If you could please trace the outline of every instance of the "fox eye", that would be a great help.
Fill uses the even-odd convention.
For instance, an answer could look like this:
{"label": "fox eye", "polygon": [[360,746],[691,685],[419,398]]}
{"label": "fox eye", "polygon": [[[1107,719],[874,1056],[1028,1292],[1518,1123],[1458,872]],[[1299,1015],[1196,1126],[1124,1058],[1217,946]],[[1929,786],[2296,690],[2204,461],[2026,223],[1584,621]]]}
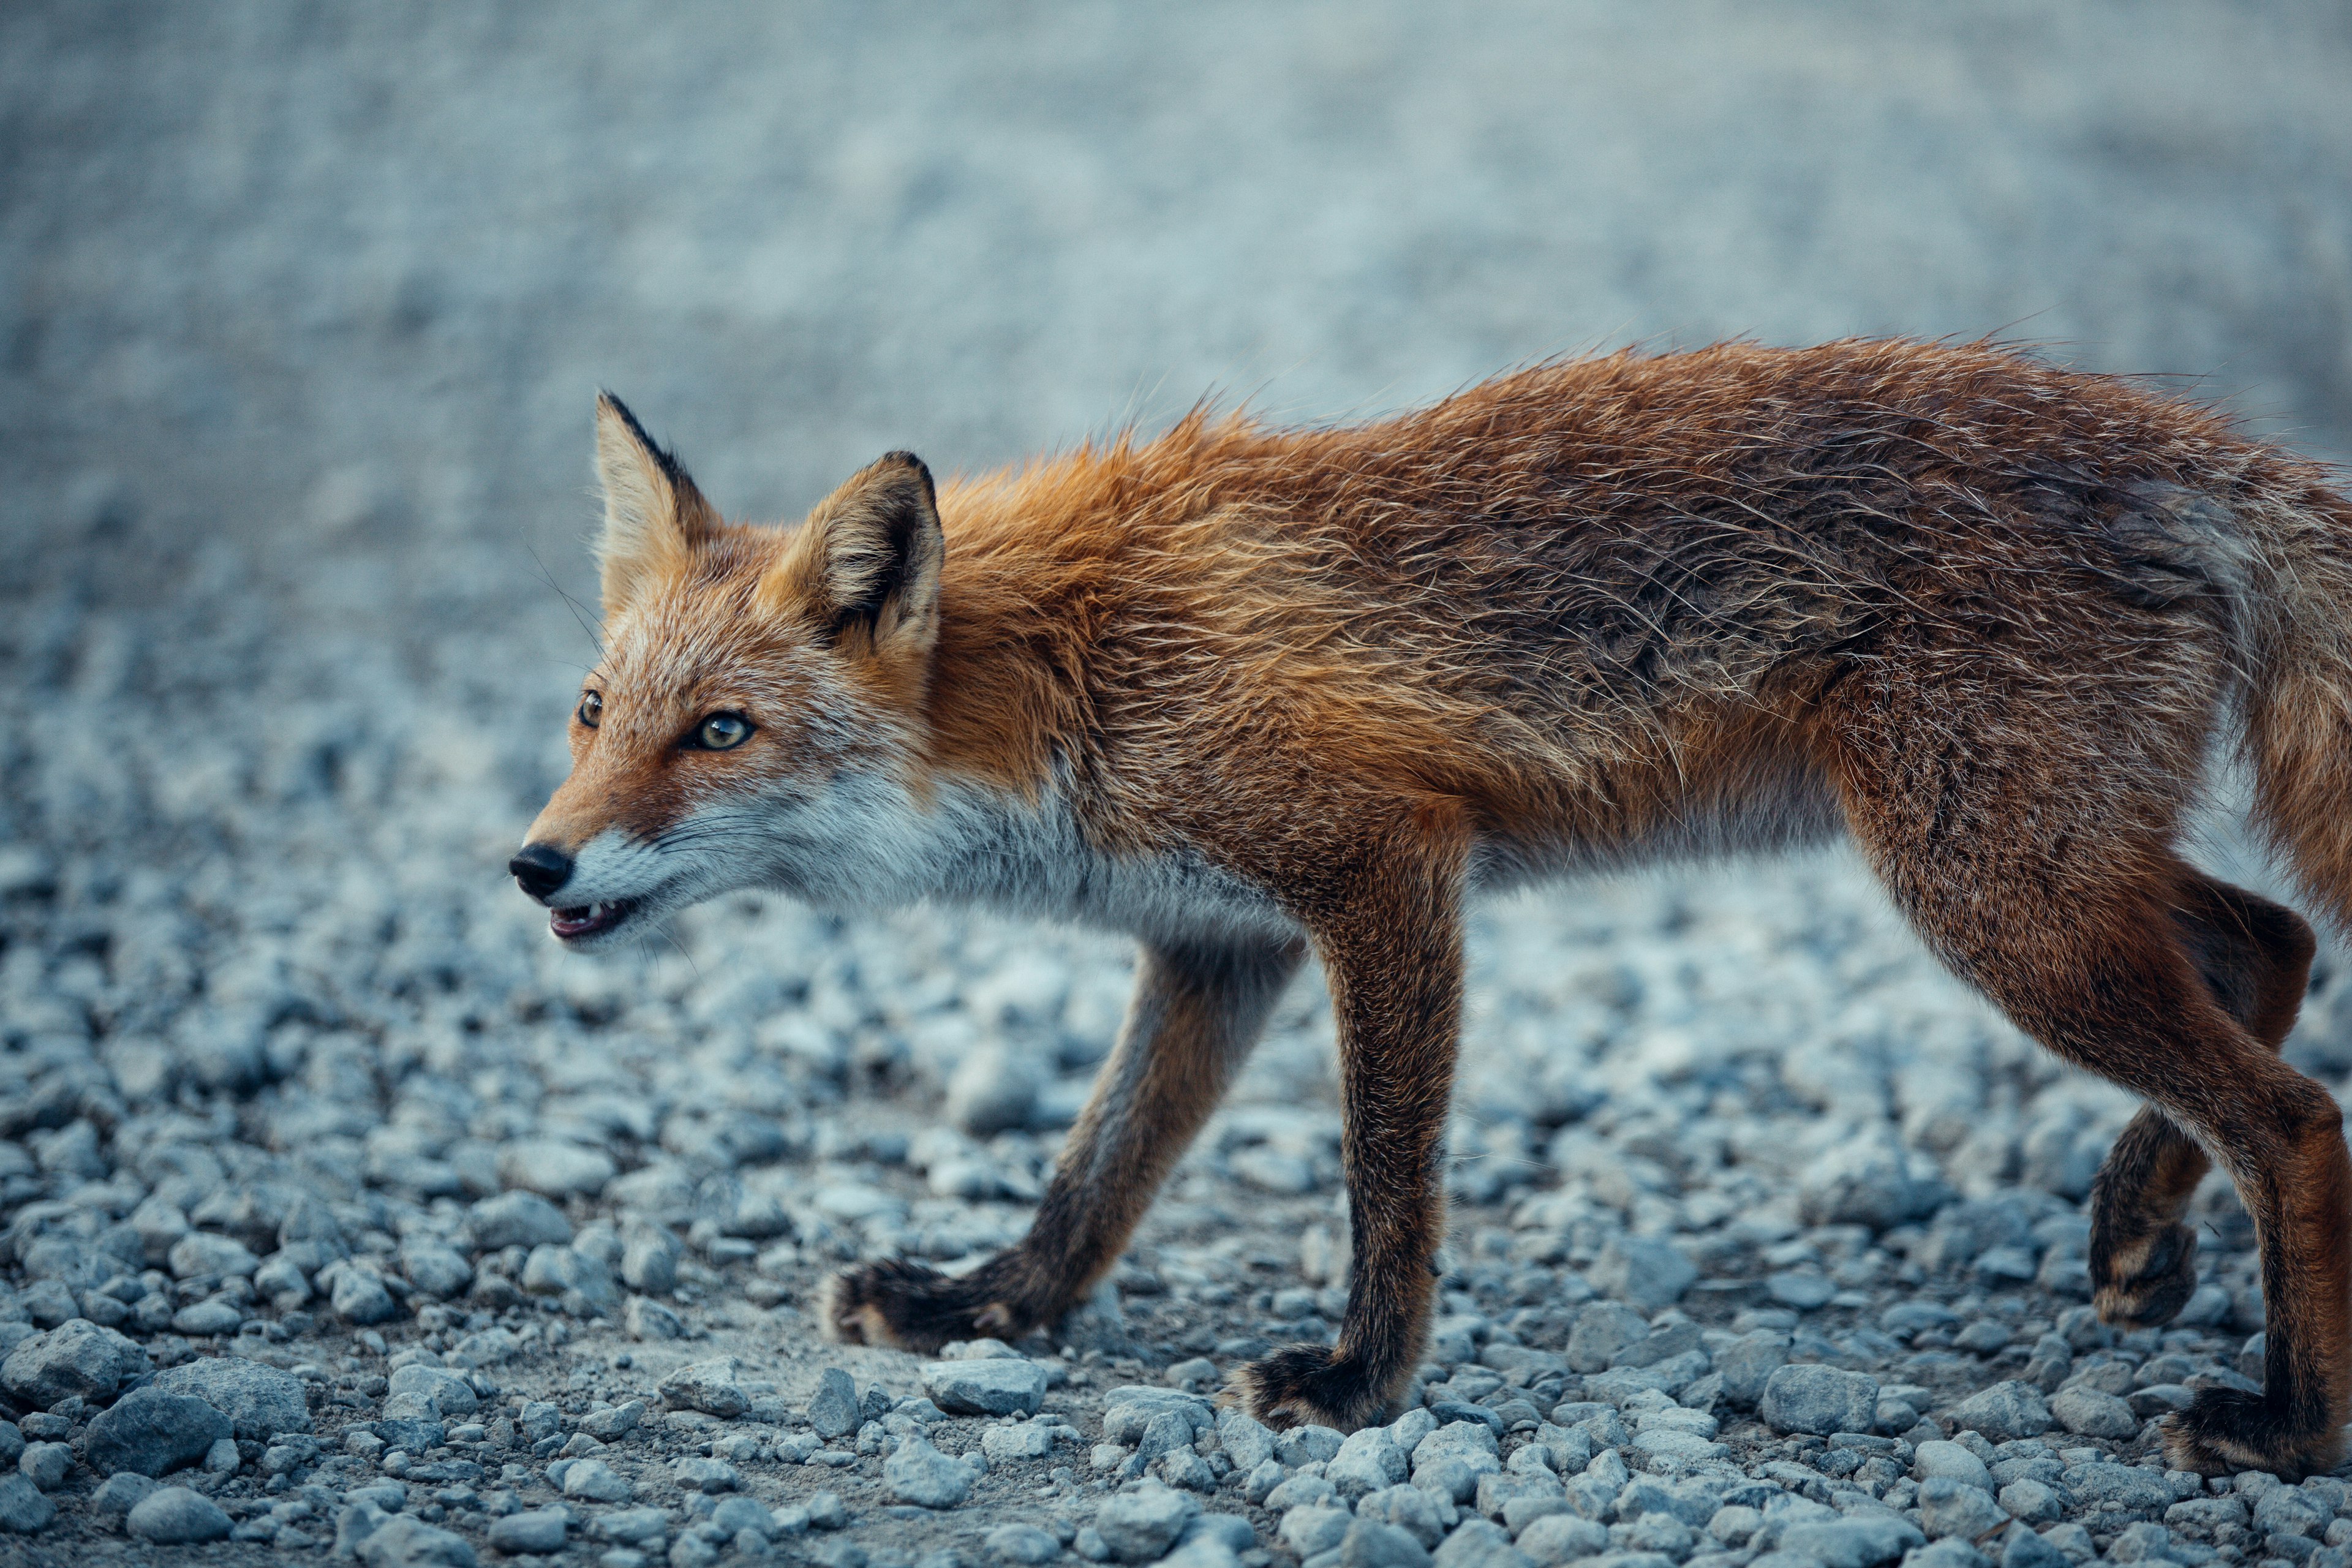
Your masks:
{"label": "fox eye", "polygon": [[583,694],[576,711],[576,718],[583,726],[593,729],[598,727],[604,704],[600,694],[592,690]]}
{"label": "fox eye", "polygon": [[742,743],[752,733],[752,726],[742,715],[731,712],[720,712],[707,717],[697,728],[694,737],[696,744],[702,749],[722,751],[733,748]]}

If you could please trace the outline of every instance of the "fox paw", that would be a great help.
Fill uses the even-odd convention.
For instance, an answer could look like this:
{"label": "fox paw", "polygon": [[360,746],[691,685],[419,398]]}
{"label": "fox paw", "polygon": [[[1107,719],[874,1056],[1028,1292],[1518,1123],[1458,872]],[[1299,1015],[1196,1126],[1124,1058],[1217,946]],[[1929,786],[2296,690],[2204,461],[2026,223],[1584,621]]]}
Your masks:
{"label": "fox paw", "polygon": [[2292,1484],[2309,1475],[2327,1473],[2342,1459],[2344,1431],[2331,1425],[2315,1431],[2295,1426],[2263,1396],[2230,1387],[2201,1388],[2189,1406],[2166,1418],[2161,1435],[2169,1467],[2210,1476],[2247,1470],[2271,1473]]}
{"label": "fox paw", "polygon": [[2194,1292],[2198,1282],[2196,1234],[2185,1226],[2173,1224],[2153,1231],[2137,1241],[2110,1249],[2095,1279],[2094,1305],[2102,1321],[2123,1330],[2159,1327],[2173,1321]]}
{"label": "fox paw", "polygon": [[1301,1344],[1285,1347],[1236,1371],[1227,1394],[1260,1422],[1276,1430],[1312,1424],[1348,1433],[1385,1419],[1391,1392],[1375,1384],[1362,1365],[1321,1345]]}
{"label": "fox paw", "polygon": [[902,1259],[886,1259],[842,1272],[828,1279],[823,1292],[821,1320],[830,1337],[840,1342],[877,1345],[929,1354],[951,1341],[990,1338],[1013,1341],[1032,1326],[1012,1303],[996,1298],[988,1269],[954,1279],[923,1265]]}

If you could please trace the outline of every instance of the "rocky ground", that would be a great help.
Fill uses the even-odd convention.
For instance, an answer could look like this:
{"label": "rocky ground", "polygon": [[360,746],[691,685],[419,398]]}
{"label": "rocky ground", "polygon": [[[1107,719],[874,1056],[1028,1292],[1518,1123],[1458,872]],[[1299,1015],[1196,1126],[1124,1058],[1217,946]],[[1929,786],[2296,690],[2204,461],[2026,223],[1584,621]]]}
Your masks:
{"label": "rocky ground", "polygon": [[[1827,5],[1761,30],[1719,11],[1496,15],[1437,37],[1403,7],[1206,14],[1184,27],[1088,7],[1027,10],[990,30],[891,12],[662,34],[618,5],[586,22],[382,26],[262,5],[0,17],[8,146],[0,703],[0,1563],[647,1563],[1342,1564],[1749,1568],[2347,1562],[2352,1500],[2343,1480],[2168,1475],[2149,1429],[2201,1382],[2243,1382],[2262,1318],[2248,1222],[2218,1184],[2198,1200],[2205,1283],[2168,1331],[2115,1336],[2087,1310],[2081,1199],[2129,1102],[2053,1064],[1933,965],[1844,856],[1589,884],[1482,910],[1452,1152],[1444,1310],[1411,1410],[1381,1432],[1269,1434],[1201,1397],[1269,1343],[1329,1333],[1345,1270],[1328,1016],[1309,975],[1103,1293],[1055,1335],[924,1362],[821,1341],[811,1304],[826,1272],[854,1258],[975,1259],[1015,1236],[1118,1017],[1130,956],[1118,941],[936,910],[851,924],[756,897],[690,912],[664,946],[606,963],[560,954],[499,868],[555,777],[573,650],[588,386],[653,384],[722,505],[782,510],[882,447],[913,438],[944,466],[1002,459],[1213,384],[1299,365],[1285,394],[1323,414],[1623,331],[1984,329],[2047,307],[2095,363],[2219,369],[2328,446],[2352,428],[2343,184],[2342,28],[2318,13],[1987,8],[1865,28]],[[2330,952],[2290,1056],[2352,1094],[2352,978]]]}

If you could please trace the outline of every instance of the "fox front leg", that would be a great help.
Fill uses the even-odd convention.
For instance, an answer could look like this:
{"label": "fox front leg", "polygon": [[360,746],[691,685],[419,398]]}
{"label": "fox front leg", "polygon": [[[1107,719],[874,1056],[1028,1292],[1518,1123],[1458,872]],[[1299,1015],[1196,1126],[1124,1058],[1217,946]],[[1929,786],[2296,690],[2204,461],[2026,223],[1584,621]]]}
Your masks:
{"label": "fox front leg", "polygon": [[1305,952],[1297,942],[1144,946],[1136,987],[1118,1041],[1067,1142],[1030,1231],[1024,1240],[971,1273],[954,1279],[910,1260],[887,1259],[847,1271],[832,1280],[824,1320],[836,1339],[929,1352],[950,1341],[984,1336],[1009,1340],[1056,1322],[1114,1266],[1140,1216],[1244,1062]]}
{"label": "fox front leg", "polygon": [[1348,1300],[1335,1345],[1289,1345],[1239,1371],[1234,1386],[1253,1415],[1271,1426],[1321,1425],[1347,1432],[1384,1418],[1409,1382],[1426,1340],[1434,1285],[1431,1266],[1443,1238],[1445,1213],[1438,1166],[1456,1049],[1462,988],[1461,861],[1451,855],[1429,863],[1425,839],[1336,894],[1314,923],[1316,945],[1327,970],[1338,1034],[1343,1114],[1342,1156],[1350,1209],[1354,1259]]}

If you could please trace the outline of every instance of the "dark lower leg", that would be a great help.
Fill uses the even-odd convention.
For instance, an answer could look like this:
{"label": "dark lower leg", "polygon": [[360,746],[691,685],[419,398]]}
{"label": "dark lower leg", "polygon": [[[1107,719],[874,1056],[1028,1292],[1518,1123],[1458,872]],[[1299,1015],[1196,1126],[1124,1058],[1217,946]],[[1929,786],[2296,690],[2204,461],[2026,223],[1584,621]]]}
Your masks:
{"label": "dark lower leg", "polygon": [[[2096,1307],[2105,1321],[2125,1328],[2161,1326],[2183,1308],[2197,1285],[2195,1233],[2179,1221],[2210,1161],[2194,1139],[2162,1112],[2145,1107],[2117,1140],[2094,1184],[2090,1267]],[[2292,1028],[2305,992],[2315,943],[2308,925],[2285,907],[2208,878],[2183,865],[2172,923],[2200,981],[2214,1001],[2266,1047],[2275,1051]]]}
{"label": "dark lower leg", "polygon": [[2175,1466],[2213,1473],[2246,1467],[2293,1478],[2332,1468],[2343,1453],[2343,1424],[2352,1392],[2352,1246],[2347,1245],[2347,1224],[2352,1217],[2352,1161],[2347,1160],[2338,1107],[2320,1087],[2274,1061],[2275,1081],[2263,1085],[2274,1123],[2226,1147],[2261,1239],[2265,1312],[2265,1379],[2261,1395],[2210,1388],[2168,1426],[2167,1450]]}
{"label": "dark lower leg", "polygon": [[1436,1164],[1450,1097],[1459,1006],[1459,929],[1449,903],[1440,909],[1401,911],[1397,920],[1324,948],[1339,1027],[1344,1127],[1342,1152],[1350,1205],[1353,1258],[1349,1298],[1335,1346],[1291,1346],[1245,1368],[1235,1381],[1254,1415],[1276,1427],[1314,1423],[1347,1431],[1382,1418],[1410,1381],[1425,1341],[1434,1288],[1432,1263],[1443,1238],[1445,1208]]}
{"label": "dark lower leg", "polygon": [[1059,1321],[1114,1264],[1157,1189],[1228,1087],[1304,953],[1296,943],[1249,948],[1145,949],[1122,1035],[1067,1142],[1027,1237],[970,1274],[951,1279],[920,1264],[890,1259],[847,1271],[833,1282],[826,1315],[831,1331],[845,1340],[928,1351],[951,1340],[982,1336],[1009,1338]]}

